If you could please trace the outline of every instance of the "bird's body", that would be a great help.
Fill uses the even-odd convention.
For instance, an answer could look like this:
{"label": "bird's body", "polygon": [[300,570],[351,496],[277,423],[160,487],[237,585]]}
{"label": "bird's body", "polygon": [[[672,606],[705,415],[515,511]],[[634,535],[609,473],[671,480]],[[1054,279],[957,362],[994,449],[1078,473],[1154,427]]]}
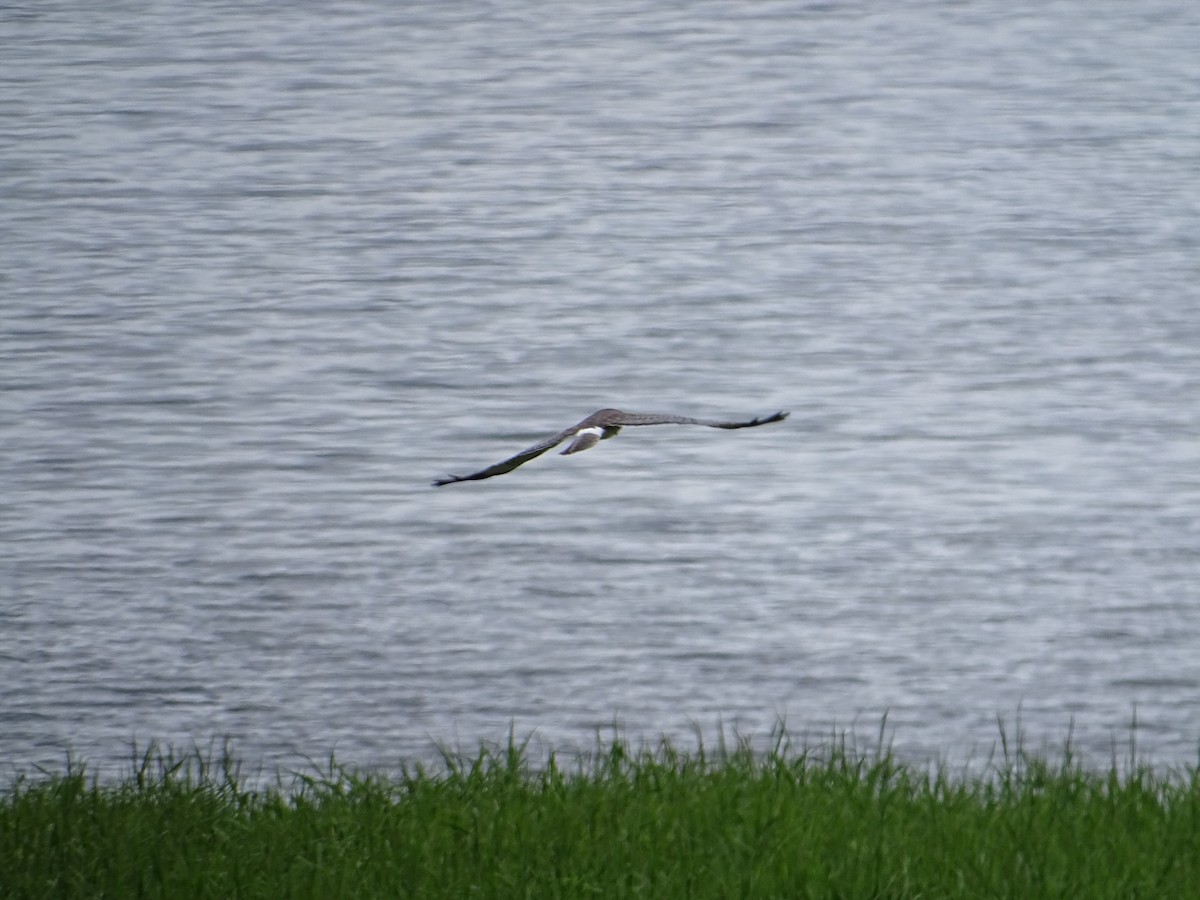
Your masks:
{"label": "bird's body", "polygon": [[616,436],[624,426],[664,424],[687,424],[726,429],[753,427],[785,419],[789,413],[781,412],[747,421],[733,422],[702,419],[664,414],[630,413],[610,408],[597,411],[580,422],[539,442],[510,458],[467,476],[450,476],[432,482],[436,487],[463,481],[479,480],[507,473],[553,448],[570,438],[571,442],[561,455],[568,455],[588,449],[600,441]]}

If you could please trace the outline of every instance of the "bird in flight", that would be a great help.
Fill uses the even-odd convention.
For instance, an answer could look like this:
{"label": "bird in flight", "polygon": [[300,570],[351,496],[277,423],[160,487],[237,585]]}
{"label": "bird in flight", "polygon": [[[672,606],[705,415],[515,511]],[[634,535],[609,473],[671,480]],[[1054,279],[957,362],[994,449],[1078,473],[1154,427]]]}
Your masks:
{"label": "bird in flight", "polygon": [[568,455],[588,449],[600,441],[616,436],[624,426],[671,424],[700,425],[725,429],[737,429],[762,425],[784,420],[789,412],[777,412],[771,415],[745,421],[729,422],[662,414],[630,413],[610,408],[597,411],[578,423],[539,442],[508,459],[466,476],[453,475],[433,481],[434,487],[459,482],[484,479],[508,473],[569,439],[571,442],[560,455]]}

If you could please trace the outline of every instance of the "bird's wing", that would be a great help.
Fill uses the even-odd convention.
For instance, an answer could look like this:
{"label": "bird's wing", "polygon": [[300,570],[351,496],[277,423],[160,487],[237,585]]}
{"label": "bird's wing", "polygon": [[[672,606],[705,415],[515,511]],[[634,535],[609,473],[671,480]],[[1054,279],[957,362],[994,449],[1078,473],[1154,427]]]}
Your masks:
{"label": "bird's wing", "polygon": [[509,458],[472,474],[465,476],[452,475],[432,482],[435,487],[457,482],[484,479],[507,473],[553,448],[578,430],[578,424],[547,438]]}
{"label": "bird's wing", "polygon": [[609,423],[624,426],[630,426],[664,424],[688,424],[727,429],[736,429],[756,426],[784,420],[790,413],[781,411],[767,416],[755,418],[748,421],[731,422],[687,417],[665,414],[630,413],[620,412],[608,417]]}

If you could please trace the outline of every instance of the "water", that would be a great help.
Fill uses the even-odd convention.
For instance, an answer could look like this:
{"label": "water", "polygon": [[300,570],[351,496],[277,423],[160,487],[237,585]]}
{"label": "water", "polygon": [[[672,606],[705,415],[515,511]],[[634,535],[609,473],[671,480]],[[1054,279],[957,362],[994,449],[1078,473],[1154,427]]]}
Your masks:
{"label": "water", "polygon": [[[60,765],[67,748],[101,767],[123,763],[134,740],[190,745],[229,735],[239,755],[272,768],[327,754],[365,765],[430,755],[435,740],[471,747],[514,730],[555,746],[585,746],[611,722],[649,738],[728,726],[761,735],[782,717],[794,733],[819,739],[844,728],[873,735],[885,713],[898,751],[911,758],[986,756],[999,718],[1052,745],[1067,735],[1103,765],[1137,718],[1139,747],[1166,765],[1194,763],[1200,738],[1200,71],[1200,12],[1178,0],[1096,9],[1093,4],[655,4],[400,5],[42,4],[1,12],[0,214],[0,766]],[[550,454],[503,478],[433,490],[431,478],[489,465],[603,406],[731,418],[791,409],[787,422],[749,431],[637,428],[569,460]]]}

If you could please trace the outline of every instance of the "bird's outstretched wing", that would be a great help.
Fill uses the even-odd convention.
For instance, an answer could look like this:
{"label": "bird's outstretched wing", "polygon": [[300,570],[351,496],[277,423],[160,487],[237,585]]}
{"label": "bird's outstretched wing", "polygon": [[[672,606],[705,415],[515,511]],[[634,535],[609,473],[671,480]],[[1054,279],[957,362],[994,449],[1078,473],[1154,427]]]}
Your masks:
{"label": "bird's outstretched wing", "polygon": [[631,426],[665,424],[691,424],[726,429],[737,429],[762,425],[786,419],[789,413],[781,411],[767,416],[755,418],[748,421],[733,422],[694,418],[665,414],[632,413],[613,411],[613,415],[606,418],[605,423],[622,426]]}
{"label": "bird's outstretched wing", "polygon": [[463,481],[480,480],[507,473],[553,448],[578,430],[578,426],[573,426],[547,438],[509,458],[472,474],[465,476],[452,475],[434,481],[433,486],[439,486]]}

